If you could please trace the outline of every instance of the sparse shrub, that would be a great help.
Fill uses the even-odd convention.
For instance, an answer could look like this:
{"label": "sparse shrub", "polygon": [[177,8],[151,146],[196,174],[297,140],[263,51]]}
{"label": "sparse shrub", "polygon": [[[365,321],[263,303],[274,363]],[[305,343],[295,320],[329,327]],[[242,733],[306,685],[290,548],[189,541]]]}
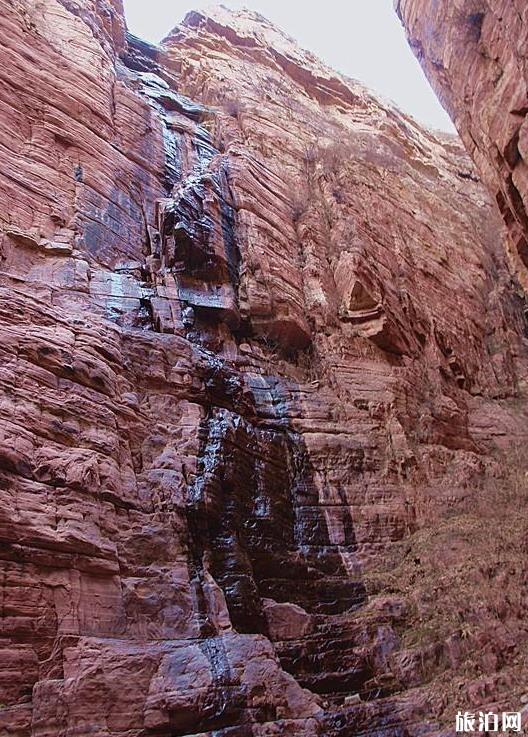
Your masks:
{"label": "sparse shrub", "polygon": [[352,146],[341,138],[332,142],[324,143],[314,142],[306,146],[303,152],[303,162],[304,168],[308,176],[311,177],[315,174],[317,170],[325,176],[336,175],[352,156]]}
{"label": "sparse shrub", "polygon": [[317,143],[312,143],[307,145],[304,149],[303,154],[303,160],[306,170],[314,170],[320,158],[320,149]]}
{"label": "sparse shrub", "polygon": [[308,210],[312,200],[309,188],[302,186],[299,189],[298,185],[296,188],[293,188],[293,193],[291,198],[292,214],[292,220],[294,224],[298,223],[302,217]]}
{"label": "sparse shrub", "polygon": [[332,194],[337,204],[344,204],[346,200],[344,190],[336,185],[332,190]]}
{"label": "sparse shrub", "polygon": [[321,147],[320,152],[320,160],[324,174],[329,175],[333,175],[337,174],[352,156],[351,146],[345,141],[341,140],[337,140],[333,142]]}
{"label": "sparse shrub", "polygon": [[223,106],[226,113],[230,116],[234,118],[239,121],[244,111],[244,107],[241,101],[236,99],[225,100]]}

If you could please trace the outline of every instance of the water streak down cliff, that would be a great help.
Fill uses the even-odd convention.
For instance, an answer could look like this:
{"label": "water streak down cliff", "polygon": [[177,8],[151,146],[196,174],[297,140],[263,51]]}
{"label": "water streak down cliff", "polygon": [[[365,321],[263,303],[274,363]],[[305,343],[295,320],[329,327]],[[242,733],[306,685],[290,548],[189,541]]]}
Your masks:
{"label": "water streak down cliff", "polygon": [[[458,139],[428,132],[353,81],[334,73],[255,13],[190,13],[158,49],[126,34],[120,1],[0,0],[3,47],[0,71],[0,331],[0,534],[1,538],[0,733],[14,737],[343,737],[364,732],[385,737],[440,734],[453,709],[490,702],[512,707],[522,663],[524,598],[503,595],[505,570],[513,587],[527,576],[519,552],[527,533],[517,513],[524,488],[519,448],[526,442],[526,320],[504,257],[502,225]],[[483,662],[495,679],[491,687],[481,675]]]}

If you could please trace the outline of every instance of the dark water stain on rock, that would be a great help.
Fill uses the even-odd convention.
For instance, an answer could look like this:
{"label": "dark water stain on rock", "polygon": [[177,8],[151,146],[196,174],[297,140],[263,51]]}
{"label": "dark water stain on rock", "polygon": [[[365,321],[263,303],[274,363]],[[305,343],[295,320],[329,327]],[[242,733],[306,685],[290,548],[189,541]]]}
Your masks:
{"label": "dark water stain on rock", "polygon": [[223,239],[230,280],[238,300],[238,292],[240,280],[240,271],[241,255],[237,240],[235,228],[235,211],[231,203],[233,199],[229,184],[229,173],[227,161],[224,158],[219,174],[219,198],[221,214],[221,223]]}
{"label": "dark water stain on rock", "polygon": [[302,436],[291,428],[288,416],[291,390],[273,377],[254,377],[255,417],[243,417],[235,407],[212,407],[200,427],[201,452],[197,477],[189,491],[187,508],[193,576],[198,577],[204,555],[210,562],[210,572],[224,593],[233,626],[242,633],[260,633],[272,638],[265,611],[265,601],[297,606],[314,620],[313,632],[306,637],[302,631],[292,642],[275,644],[283,666],[304,685],[320,693],[348,692],[359,689],[369,676],[368,666],[354,651],[353,636],[343,624],[331,621],[366,603],[365,584],[351,578],[343,563],[342,551],[353,554],[356,542],[351,517],[343,523],[344,539],[339,547],[331,542],[323,508],[320,504],[312,466]]}

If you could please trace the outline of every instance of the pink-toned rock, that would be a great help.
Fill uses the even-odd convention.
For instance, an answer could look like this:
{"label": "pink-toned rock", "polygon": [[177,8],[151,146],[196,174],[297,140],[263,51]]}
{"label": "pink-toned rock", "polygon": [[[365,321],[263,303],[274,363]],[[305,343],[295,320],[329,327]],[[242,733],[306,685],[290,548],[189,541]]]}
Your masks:
{"label": "pink-toned rock", "polygon": [[528,195],[527,134],[528,88],[526,82],[526,46],[528,39],[528,13],[523,3],[488,0],[477,2],[469,0],[453,3],[424,0],[397,0],[394,5],[407,30],[410,44],[444,105],[451,115],[467,148],[497,203],[509,233],[509,253],[512,263],[523,286],[528,289]]}
{"label": "pink-toned rock", "polygon": [[[191,13],[158,49],[126,35],[120,7],[101,2],[0,2],[1,56],[0,162],[0,521],[2,581],[0,652],[0,728],[10,737],[122,737],[339,737],[368,732],[385,737],[434,733],[445,714],[445,680],[463,690],[479,678],[467,663],[481,651],[497,670],[497,702],[512,689],[499,670],[523,646],[522,602],[512,594],[500,602],[506,558],[514,583],[525,575],[507,550],[472,558],[488,518],[481,504],[517,511],[507,491],[522,463],[510,450],[526,440],[524,314],[510,283],[499,222],[458,140],[429,132],[323,64],[259,16],[246,12]],[[519,549],[524,531],[512,523],[511,538]],[[502,541],[506,526],[496,513],[495,538]],[[434,630],[441,605],[448,630]]]}
{"label": "pink-toned rock", "polygon": [[263,600],[263,605],[268,627],[270,637],[274,641],[279,641],[303,637],[313,631],[313,618],[304,610],[300,607],[290,603],[278,603],[272,600]]}

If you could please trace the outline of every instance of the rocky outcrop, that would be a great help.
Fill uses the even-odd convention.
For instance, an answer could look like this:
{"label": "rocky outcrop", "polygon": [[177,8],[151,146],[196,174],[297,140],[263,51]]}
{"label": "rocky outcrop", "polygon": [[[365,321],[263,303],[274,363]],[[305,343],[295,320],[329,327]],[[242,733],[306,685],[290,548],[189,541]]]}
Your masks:
{"label": "rocky outcrop", "polygon": [[464,0],[454,3],[435,3],[428,0],[399,0],[394,4],[408,32],[410,43],[441,100],[453,119],[468,151],[474,159],[497,203],[509,232],[509,255],[523,285],[528,288],[528,209],[527,123],[528,101],[526,48],[528,37],[528,11],[523,2],[502,2],[498,0]]}
{"label": "rocky outcrop", "polygon": [[389,737],[438,733],[460,705],[513,706],[526,638],[522,617],[525,569],[517,554],[527,535],[517,512],[525,482],[521,449],[526,440],[526,322],[503,256],[501,225],[457,139],[427,132],[352,81],[338,76],[255,13],[191,13],[159,49],[126,35],[117,4],[0,1],[2,26],[0,307],[2,338],[0,448],[2,596],[0,733],[18,737],[322,736],[343,737],[365,731]]}

